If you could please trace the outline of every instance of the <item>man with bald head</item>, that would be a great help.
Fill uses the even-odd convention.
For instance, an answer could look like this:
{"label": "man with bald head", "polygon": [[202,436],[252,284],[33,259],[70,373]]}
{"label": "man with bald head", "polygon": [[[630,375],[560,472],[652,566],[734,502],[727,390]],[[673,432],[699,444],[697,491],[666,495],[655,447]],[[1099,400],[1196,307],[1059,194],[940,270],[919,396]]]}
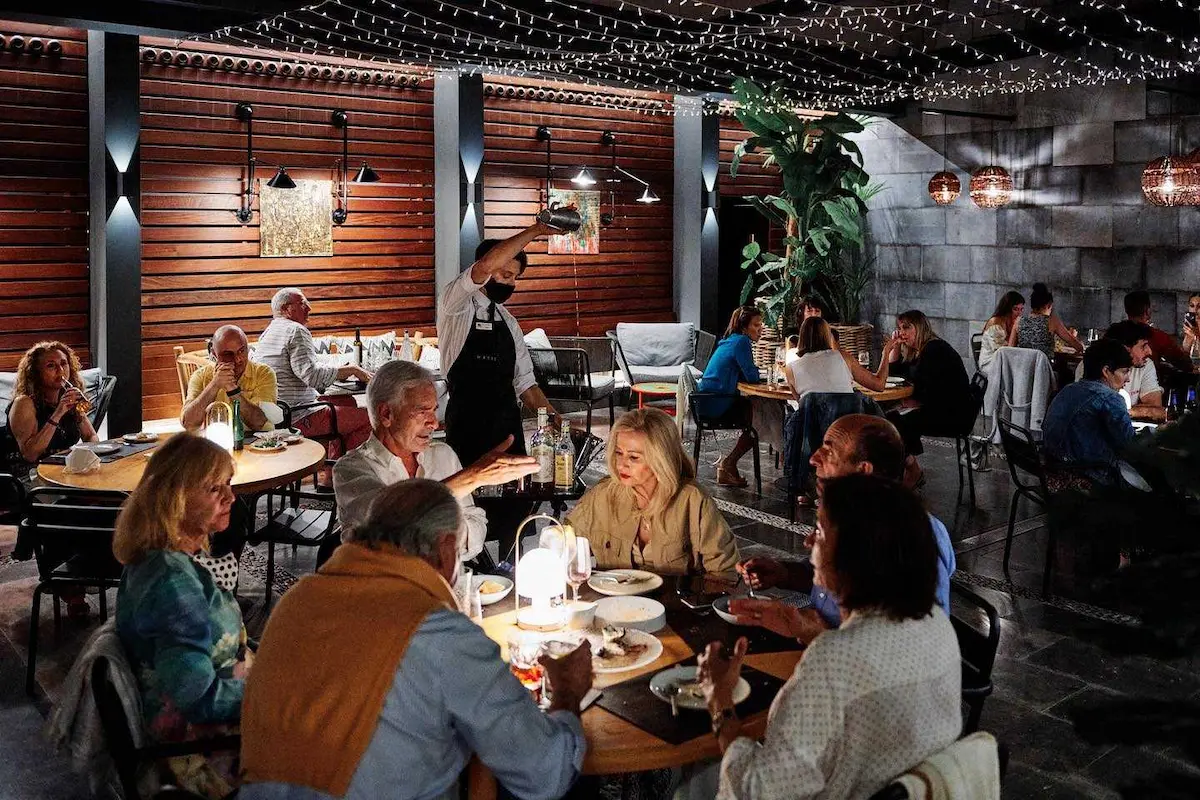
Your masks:
{"label": "man with bald head", "polygon": [[207,407],[214,402],[226,402],[232,406],[232,399],[237,399],[245,429],[249,431],[269,430],[273,427],[260,406],[264,403],[277,403],[277,386],[275,373],[268,365],[249,361],[249,344],[245,334],[238,326],[224,325],[217,329],[210,342],[210,352],[216,360],[215,364],[202,367],[193,374],[189,382],[187,395],[181,415],[181,423],[188,431],[197,429],[204,425]]}
{"label": "man with bald head", "polygon": [[[754,599],[734,600],[730,610],[739,616],[739,623],[761,626],[808,643],[823,631],[840,625],[841,615],[835,599],[825,588],[813,583],[813,567],[809,560],[785,563],[766,558],[751,558],[737,566],[750,588],[756,590],[778,587],[810,592],[811,608],[800,609],[774,600]],[[885,418],[856,414],[841,417],[828,428],[821,446],[810,459],[818,480],[818,492],[824,481],[857,473],[873,474],[899,482],[903,480],[906,457],[901,437],[895,427]],[[938,553],[937,603],[949,614],[949,584],[956,565],[954,552],[947,529],[938,519],[929,514]],[[806,539],[806,545],[811,547],[811,532]]]}

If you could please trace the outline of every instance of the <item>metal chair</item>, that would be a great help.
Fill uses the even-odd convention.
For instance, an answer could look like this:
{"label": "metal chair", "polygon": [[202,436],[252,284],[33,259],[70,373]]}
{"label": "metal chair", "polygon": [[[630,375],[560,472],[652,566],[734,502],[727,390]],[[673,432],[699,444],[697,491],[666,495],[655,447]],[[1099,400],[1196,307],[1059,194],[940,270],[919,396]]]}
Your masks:
{"label": "metal chair", "polygon": [[692,371],[685,368],[682,374],[688,401],[689,412],[696,429],[693,459],[699,463],[702,438],[705,431],[737,430],[747,433],[753,441],[752,453],[755,482],[757,494],[762,496],[762,485],[758,431],[752,426],[746,426],[741,423],[708,417],[698,408],[708,402],[726,399],[736,401],[741,395],[698,391],[695,377]]}
{"label": "metal chair", "polygon": [[[234,734],[181,742],[155,744],[137,747],[134,742],[133,730],[142,728],[142,720],[132,720],[126,715],[124,705],[113,681],[112,674],[115,668],[108,658],[100,657],[93,662],[91,674],[91,687],[104,737],[126,800],[139,800],[140,796],[137,778],[140,766],[161,759],[177,756],[240,750],[240,736]],[[154,796],[158,798],[195,796],[177,789],[165,789]]]}
{"label": "metal chair", "polygon": [[593,409],[597,403],[607,399],[611,426],[615,423],[615,379],[610,377],[601,385],[596,385],[591,368],[589,353],[583,348],[565,348],[556,347],[548,349],[530,347],[529,351],[538,385],[548,399],[583,404],[586,409],[586,431],[591,432]]}
{"label": "metal chair", "polygon": [[[1006,576],[1009,572],[1009,565],[1019,498],[1024,497],[1044,508],[1048,505],[1049,491],[1047,485],[1045,465],[1035,435],[1029,430],[1004,419],[998,419],[999,434],[1014,487],[1010,505],[1010,509],[1003,561],[1003,569]],[[1053,531],[1047,525],[1049,535],[1043,581],[1044,593],[1048,592],[1049,582],[1053,563],[1054,541]]]}
{"label": "metal chair", "polygon": [[26,489],[23,483],[14,475],[7,473],[0,473],[0,524],[8,524],[19,523],[20,517],[24,510],[26,502]]}
{"label": "metal chair", "polygon": [[39,581],[33,593],[28,636],[29,655],[26,680],[26,692],[34,697],[41,597],[48,590],[54,597],[54,616],[56,629],[61,627],[60,593],[67,588],[98,588],[101,619],[106,621],[108,612],[106,590],[119,586],[123,566],[113,557],[112,544],[116,522],[125,494],[64,487],[38,487],[29,492],[18,535],[32,549],[38,565]]}
{"label": "metal chair", "polygon": [[[305,437],[321,444],[329,455],[329,446],[331,442],[341,442],[334,403],[320,400],[291,406],[280,399],[277,403],[283,412],[283,420],[280,427],[286,430],[293,427],[295,415],[299,412],[310,411],[323,408],[328,410],[329,426],[329,432],[322,434],[305,433]],[[314,489],[328,493],[332,492],[332,487],[322,487],[319,482],[319,472],[312,475]],[[330,466],[334,462],[328,461]]]}
{"label": "metal chair", "polygon": [[693,366],[702,373],[705,370],[717,343],[717,337],[709,332],[697,329],[696,334],[695,356]]}
{"label": "metal chair", "polygon": [[[289,487],[267,493],[267,521],[264,527],[254,532],[250,538],[251,543],[268,543],[264,606],[269,612],[273,589],[275,545],[292,545],[294,554],[299,546],[318,547],[318,567],[324,562],[341,541],[341,527],[337,520],[337,507],[333,496],[330,492],[301,490],[298,483]],[[330,509],[299,508],[302,500],[332,504]],[[326,466],[331,468],[335,462],[327,459]],[[278,511],[275,505],[278,498]]]}
{"label": "metal chair", "polygon": [[970,335],[970,347],[975,365],[978,370],[982,346],[982,333],[975,333]]}
{"label": "metal chair", "polygon": [[[962,698],[969,708],[969,713],[964,726],[963,736],[977,731],[985,700],[992,694],[994,688],[991,677],[1000,637],[999,615],[994,606],[972,591],[956,583],[951,583],[952,602],[955,597],[975,610],[972,621],[963,618],[960,614],[952,612],[950,619],[958,640],[962,663]],[[982,622],[986,620],[986,631],[982,631],[972,622]]]}
{"label": "metal chair", "polygon": [[972,406],[972,411],[969,424],[964,431],[955,434],[956,457],[958,465],[959,479],[959,498],[964,484],[964,466],[966,471],[966,481],[969,486],[970,507],[975,509],[976,503],[976,498],[972,466],[970,456],[970,446],[971,436],[983,406],[988,384],[988,377],[981,372],[977,371],[971,380],[969,388]]}

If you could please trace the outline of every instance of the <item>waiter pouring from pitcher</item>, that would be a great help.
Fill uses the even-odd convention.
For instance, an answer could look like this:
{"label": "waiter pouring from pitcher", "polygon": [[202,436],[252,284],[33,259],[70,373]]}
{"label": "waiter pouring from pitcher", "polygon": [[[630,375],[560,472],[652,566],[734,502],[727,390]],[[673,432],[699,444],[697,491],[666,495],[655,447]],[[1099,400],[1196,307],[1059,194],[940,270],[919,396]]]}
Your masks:
{"label": "waiter pouring from pitcher", "polygon": [[560,234],[564,230],[540,220],[507,240],[483,240],[476,250],[476,262],[445,288],[440,302],[437,324],[443,371],[450,396],[445,416],[446,440],[464,465],[471,463],[512,435],[509,453],[522,454],[526,452],[521,419],[521,404],[534,411],[545,406],[557,429],[559,417],[536,382],[533,365],[518,322],[504,306],[529,262],[523,248],[539,237]]}

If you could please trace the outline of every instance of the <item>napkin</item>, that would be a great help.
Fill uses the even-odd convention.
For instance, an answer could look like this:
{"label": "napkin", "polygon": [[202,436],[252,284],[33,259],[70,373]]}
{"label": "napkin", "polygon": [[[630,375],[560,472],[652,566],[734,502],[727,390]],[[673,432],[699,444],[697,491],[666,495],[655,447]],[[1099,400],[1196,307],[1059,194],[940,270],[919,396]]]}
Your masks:
{"label": "napkin", "polygon": [[85,447],[73,447],[66,459],[65,472],[69,474],[81,474],[93,472],[99,469],[101,462],[100,457],[90,449]]}
{"label": "napkin", "polygon": [[282,408],[276,404],[268,401],[265,401],[258,406],[270,424],[274,425],[278,425],[283,422],[284,416]]}

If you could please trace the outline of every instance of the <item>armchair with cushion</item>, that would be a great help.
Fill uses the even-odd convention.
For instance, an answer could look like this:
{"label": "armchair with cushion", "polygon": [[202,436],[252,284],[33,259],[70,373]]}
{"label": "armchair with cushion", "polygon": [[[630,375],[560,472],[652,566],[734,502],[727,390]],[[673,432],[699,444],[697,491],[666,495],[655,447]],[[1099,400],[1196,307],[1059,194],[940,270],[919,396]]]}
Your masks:
{"label": "armchair with cushion", "polygon": [[661,382],[678,383],[685,366],[695,362],[697,337],[695,326],[690,323],[619,323],[614,330],[607,332],[607,336],[613,343],[618,365],[628,385],[646,382]]}
{"label": "armchair with cushion", "polygon": [[611,426],[615,421],[614,401],[616,381],[613,371],[612,345],[606,338],[574,336],[549,338],[538,328],[525,337],[539,386],[547,398],[551,400],[583,405],[587,411],[586,429],[590,434],[593,408],[607,398]]}

